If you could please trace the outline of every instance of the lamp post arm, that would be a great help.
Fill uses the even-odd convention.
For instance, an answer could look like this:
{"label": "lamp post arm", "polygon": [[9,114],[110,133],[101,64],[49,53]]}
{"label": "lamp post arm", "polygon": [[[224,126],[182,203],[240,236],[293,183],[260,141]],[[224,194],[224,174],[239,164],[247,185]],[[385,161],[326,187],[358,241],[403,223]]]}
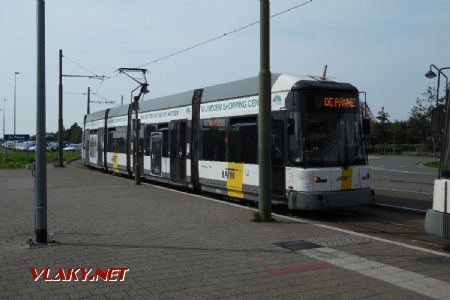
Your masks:
{"label": "lamp post arm", "polygon": [[441,71],[448,69],[450,69],[450,67],[438,68],[436,65],[432,64],[430,66],[430,70],[433,68],[437,70],[438,72],[438,80],[437,87],[436,104],[436,108],[438,105],[439,98],[440,82],[440,77],[441,75],[445,77],[446,79],[446,91],[448,87],[448,77]]}

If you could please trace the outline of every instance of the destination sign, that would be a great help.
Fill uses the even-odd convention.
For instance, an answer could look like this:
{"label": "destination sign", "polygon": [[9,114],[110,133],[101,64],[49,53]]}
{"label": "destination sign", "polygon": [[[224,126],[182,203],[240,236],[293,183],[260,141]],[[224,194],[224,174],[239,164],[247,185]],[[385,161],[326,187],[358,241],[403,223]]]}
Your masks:
{"label": "destination sign", "polygon": [[4,140],[7,141],[28,141],[30,139],[30,135],[26,134],[5,134],[4,136]]}
{"label": "destination sign", "polygon": [[356,98],[346,97],[324,97],[322,101],[323,107],[332,108],[355,108],[356,106]]}

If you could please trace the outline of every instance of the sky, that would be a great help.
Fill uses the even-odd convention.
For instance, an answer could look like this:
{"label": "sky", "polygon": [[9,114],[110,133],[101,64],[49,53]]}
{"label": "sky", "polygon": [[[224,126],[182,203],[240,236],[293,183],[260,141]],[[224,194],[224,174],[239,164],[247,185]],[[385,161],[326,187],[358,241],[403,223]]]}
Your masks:
{"label": "sky", "polygon": [[[329,75],[351,83],[361,91],[367,91],[367,102],[375,115],[383,105],[392,120],[406,120],[416,100],[428,86],[436,86],[437,81],[428,79],[424,75],[431,64],[441,67],[450,67],[450,0],[313,0],[311,3],[271,19],[271,72],[304,75],[321,75],[326,63]],[[56,132],[58,121],[58,49],[64,50],[63,74],[115,76],[118,68],[140,66],[148,62],[259,20],[259,0],[168,0],[164,1],[148,0],[46,0],[46,132]],[[259,24],[179,55],[147,66],[150,89],[148,99],[259,75]],[[13,133],[13,117],[15,72],[19,72],[16,83],[16,133],[35,134],[36,120],[36,0],[0,0],[0,108],[4,108],[1,100],[6,98],[6,133]],[[64,78],[64,125],[66,129],[76,122],[81,124],[86,110],[86,93],[88,85],[95,94],[91,99],[102,101],[99,97],[116,102],[116,104],[91,104],[91,112],[119,105],[121,95],[129,104],[131,91],[137,85],[128,78],[121,75],[105,81],[80,78]],[[271,0],[271,14],[296,6],[306,0]]]}

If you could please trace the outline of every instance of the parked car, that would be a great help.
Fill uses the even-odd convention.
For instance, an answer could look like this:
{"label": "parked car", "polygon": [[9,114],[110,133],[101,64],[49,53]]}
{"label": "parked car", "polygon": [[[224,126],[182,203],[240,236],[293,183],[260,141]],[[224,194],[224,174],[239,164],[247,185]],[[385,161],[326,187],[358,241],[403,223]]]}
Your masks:
{"label": "parked car", "polygon": [[34,141],[23,141],[25,142],[20,142],[16,143],[16,145],[15,149],[18,151],[28,151],[30,147],[35,146],[36,142]]}
{"label": "parked car", "polygon": [[67,147],[63,148],[63,151],[73,151],[71,152],[77,151],[81,151],[81,144],[69,144]]}
{"label": "parked car", "polygon": [[14,143],[13,141],[6,141],[5,144],[6,142],[6,147],[9,149],[13,149]]}
{"label": "parked car", "polygon": [[23,148],[24,142],[23,141],[17,142],[15,144],[14,141],[12,146],[14,150],[19,151],[23,150]]}
{"label": "parked car", "polygon": [[58,143],[54,142],[49,142],[51,143],[48,143],[47,147],[47,151],[54,151],[58,150]]}

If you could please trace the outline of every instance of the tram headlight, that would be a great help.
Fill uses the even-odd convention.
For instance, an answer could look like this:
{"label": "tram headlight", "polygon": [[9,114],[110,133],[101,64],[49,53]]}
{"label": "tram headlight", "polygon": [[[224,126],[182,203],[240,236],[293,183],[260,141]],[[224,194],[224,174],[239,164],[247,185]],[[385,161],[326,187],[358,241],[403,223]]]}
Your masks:
{"label": "tram headlight", "polygon": [[369,180],[370,178],[370,173],[367,173],[366,175],[361,178],[364,180]]}

